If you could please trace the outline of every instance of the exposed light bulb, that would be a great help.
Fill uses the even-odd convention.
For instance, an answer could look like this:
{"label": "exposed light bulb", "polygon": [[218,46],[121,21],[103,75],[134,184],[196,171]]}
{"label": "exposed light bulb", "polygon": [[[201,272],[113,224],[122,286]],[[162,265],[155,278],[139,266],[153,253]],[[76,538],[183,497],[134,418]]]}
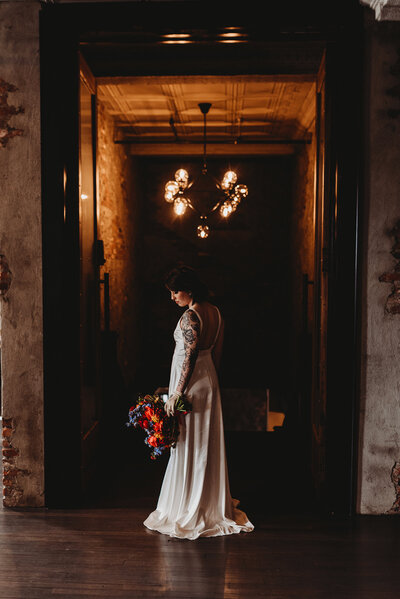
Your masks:
{"label": "exposed light bulb", "polygon": [[165,193],[164,197],[167,202],[171,202],[174,200],[174,196],[178,193],[179,189],[179,184],[175,181],[168,181],[165,186]]}
{"label": "exposed light bulb", "polygon": [[221,186],[224,190],[228,190],[232,188],[232,186],[236,183],[237,179],[237,174],[233,171],[227,171],[224,176],[222,181]]}
{"label": "exposed light bulb", "polygon": [[246,185],[240,184],[238,185],[236,185],[235,190],[236,194],[237,194],[242,198],[246,198],[248,195],[248,188]]}
{"label": "exposed light bulb", "polygon": [[89,196],[87,194],[83,193],[81,195],[81,199],[83,200],[88,199]]}
{"label": "exposed light bulb", "polygon": [[170,191],[166,191],[164,195],[164,198],[166,202],[171,203],[175,200],[174,199],[175,194],[174,194]]}
{"label": "exposed light bulb", "polygon": [[197,233],[198,237],[204,239],[208,237],[209,235],[209,227],[206,225],[199,225],[197,228]]}
{"label": "exposed light bulb", "polygon": [[188,172],[184,169],[178,169],[175,174],[175,179],[177,183],[180,188],[184,189],[187,187],[188,183],[189,176]]}
{"label": "exposed light bulb", "polygon": [[188,203],[188,201],[183,197],[178,197],[178,198],[174,200],[174,212],[179,216],[183,215],[185,213]]}
{"label": "exposed light bulb", "polygon": [[237,195],[235,195],[232,199],[231,201],[232,211],[235,211],[240,203],[241,198]]}
{"label": "exposed light bulb", "polygon": [[220,212],[223,217],[226,218],[232,213],[233,209],[232,204],[229,202],[224,202],[220,208]]}

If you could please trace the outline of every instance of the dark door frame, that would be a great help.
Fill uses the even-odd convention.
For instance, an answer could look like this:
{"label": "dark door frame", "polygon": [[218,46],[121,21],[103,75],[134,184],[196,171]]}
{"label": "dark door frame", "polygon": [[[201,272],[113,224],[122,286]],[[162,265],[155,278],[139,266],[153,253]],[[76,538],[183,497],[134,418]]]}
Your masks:
{"label": "dark door frame", "polygon": [[[356,417],[358,406],[358,273],[361,124],[361,65],[362,11],[357,0],[346,0],[327,7],[313,1],[270,7],[268,22],[260,24],[257,6],[227,3],[187,2],[136,2],[72,4],[44,4],[40,14],[43,250],[45,425],[46,506],[79,505],[81,498],[80,479],[79,298],[79,263],[78,136],[79,48],[96,75],[173,74],[279,74],[283,69],[316,72],[313,56],[316,48],[326,47],[332,116],[331,167],[335,173],[332,194],[328,333],[327,450],[327,484],[324,509],[333,513],[352,514],[355,508],[356,448],[357,444]],[[219,33],[227,25],[241,27],[248,37],[248,43],[229,46],[219,43]],[[182,48],[160,44],[163,33],[189,30],[196,41]]]}

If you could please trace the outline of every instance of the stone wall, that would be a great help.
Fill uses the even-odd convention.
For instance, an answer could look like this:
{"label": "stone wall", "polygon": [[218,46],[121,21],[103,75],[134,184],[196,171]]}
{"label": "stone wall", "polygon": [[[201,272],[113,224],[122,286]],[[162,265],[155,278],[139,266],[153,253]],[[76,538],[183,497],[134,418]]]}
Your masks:
{"label": "stone wall", "polygon": [[391,252],[394,242],[393,228],[400,219],[400,52],[400,23],[374,22],[372,13],[368,10],[366,23],[365,90],[365,175],[363,244],[362,333],[361,405],[360,411],[358,512],[368,514],[383,514],[392,509],[395,513],[398,500],[398,481],[393,480],[393,474],[396,470],[395,463],[400,460],[400,315],[388,312],[386,306],[388,297],[392,290],[391,285],[379,280],[382,275],[394,269],[396,261]]}
{"label": "stone wall", "polygon": [[140,191],[138,182],[139,176],[137,164],[127,151],[126,146],[114,144],[114,125],[112,117],[108,113],[100,101],[98,107],[98,170],[99,192],[99,228],[98,235],[104,242],[104,251],[106,262],[101,271],[110,274],[110,327],[117,335],[118,362],[126,387],[131,385],[137,369],[137,358],[140,346],[141,333],[140,316],[140,262],[138,257],[140,253],[140,228],[139,224],[140,202],[139,195]]}
{"label": "stone wall", "polygon": [[1,321],[1,387],[3,430],[4,506],[42,506],[44,502],[44,459],[42,326],[41,183],[40,114],[39,35],[38,13],[41,5],[36,2],[28,3],[1,2],[0,7],[0,213],[0,253],[6,256],[13,278],[6,302],[0,299]]}

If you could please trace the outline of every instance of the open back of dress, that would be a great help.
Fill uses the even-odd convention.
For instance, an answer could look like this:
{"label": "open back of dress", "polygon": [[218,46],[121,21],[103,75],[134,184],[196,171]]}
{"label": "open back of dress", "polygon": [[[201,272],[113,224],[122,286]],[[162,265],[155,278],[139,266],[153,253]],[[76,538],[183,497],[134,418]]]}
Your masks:
{"label": "open back of dress", "polygon": [[200,323],[200,336],[199,343],[200,349],[212,349],[215,345],[218,339],[222,321],[221,315],[217,307],[207,303],[205,303],[206,308],[200,310],[193,307],[189,308],[198,316]]}

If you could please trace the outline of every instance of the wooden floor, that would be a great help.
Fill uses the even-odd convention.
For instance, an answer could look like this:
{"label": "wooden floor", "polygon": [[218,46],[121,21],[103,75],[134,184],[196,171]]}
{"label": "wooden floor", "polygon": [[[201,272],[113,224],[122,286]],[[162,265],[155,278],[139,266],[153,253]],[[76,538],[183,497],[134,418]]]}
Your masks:
{"label": "wooden floor", "polygon": [[400,561],[400,519],[395,517],[359,517],[352,521],[338,521],[308,516],[252,515],[256,529],[251,533],[191,541],[174,539],[147,530],[141,523],[149,511],[143,508],[120,509],[102,509],[31,511],[0,510],[0,595],[1,599],[103,598],[246,599],[261,597],[272,599],[313,599],[317,598],[344,599],[398,599],[400,595],[399,583]]}
{"label": "wooden floor", "polygon": [[122,599],[253,599],[260,597],[277,599],[400,599],[400,517],[358,517],[351,521],[318,515],[307,490],[307,477],[301,466],[297,443],[278,436],[226,436],[232,495],[241,500],[241,505],[256,528],[251,533],[191,541],[175,539],[147,530],[141,522],[154,509],[168,457],[152,462],[140,436],[130,430],[125,434],[114,435],[121,440],[118,447],[108,445],[99,462],[99,477],[80,509],[22,510],[0,509],[0,599],[95,598]]}

